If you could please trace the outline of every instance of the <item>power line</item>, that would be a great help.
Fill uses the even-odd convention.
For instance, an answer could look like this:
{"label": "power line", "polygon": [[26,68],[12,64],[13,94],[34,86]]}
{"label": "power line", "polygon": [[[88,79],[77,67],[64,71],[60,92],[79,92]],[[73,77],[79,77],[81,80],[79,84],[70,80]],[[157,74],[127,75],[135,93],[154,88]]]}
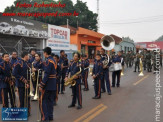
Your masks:
{"label": "power line", "polygon": [[101,21],[104,22],[109,22],[122,21],[127,21],[138,20],[151,19],[157,19],[163,17],[163,15],[158,15],[156,16],[152,16],[139,18],[129,19],[122,20],[118,20],[106,21]]}

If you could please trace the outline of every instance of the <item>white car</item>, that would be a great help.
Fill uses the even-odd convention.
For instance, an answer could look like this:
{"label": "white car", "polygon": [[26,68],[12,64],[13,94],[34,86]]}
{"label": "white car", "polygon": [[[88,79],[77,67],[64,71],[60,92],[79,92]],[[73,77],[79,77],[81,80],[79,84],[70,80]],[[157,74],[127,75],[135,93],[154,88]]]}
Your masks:
{"label": "white car", "polygon": [[33,29],[29,31],[29,36],[38,37],[39,35],[39,33],[34,29]]}
{"label": "white car", "polygon": [[28,30],[24,27],[26,26],[18,25],[14,27],[13,32],[15,34],[23,35],[27,35],[28,34]]}
{"label": "white car", "polygon": [[39,33],[39,37],[44,37],[45,39],[48,35],[46,31],[40,31]]}
{"label": "white car", "polygon": [[10,33],[12,30],[12,26],[9,26],[11,25],[5,22],[1,22],[0,25],[0,32],[3,33]]}

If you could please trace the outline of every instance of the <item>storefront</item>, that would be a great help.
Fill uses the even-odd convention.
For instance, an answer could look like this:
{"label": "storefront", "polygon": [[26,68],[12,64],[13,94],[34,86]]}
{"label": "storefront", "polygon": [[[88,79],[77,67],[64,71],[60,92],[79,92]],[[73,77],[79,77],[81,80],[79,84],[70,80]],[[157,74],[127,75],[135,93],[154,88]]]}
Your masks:
{"label": "storefront", "polygon": [[46,41],[48,37],[48,24],[43,23],[41,22],[28,19],[21,17],[16,17],[18,16],[13,17],[9,17],[3,16],[0,13],[0,43],[1,53],[6,52],[10,53],[10,54],[14,51],[18,52],[19,57],[22,51],[28,51],[32,48],[38,49],[37,50],[38,52],[42,52],[42,50],[46,45]]}
{"label": "storefront", "polygon": [[85,54],[88,55],[89,60],[90,59],[94,59],[96,53],[97,54],[101,48],[100,40],[104,35],[100,33],[95,32],[90,30],[79,27],[77,28],[79,29],[72,28],[74,27],[69,27],[71,31],[70,42],[70,44],[76,45],[77,47],[77,51],[81,52],[81,54]]}

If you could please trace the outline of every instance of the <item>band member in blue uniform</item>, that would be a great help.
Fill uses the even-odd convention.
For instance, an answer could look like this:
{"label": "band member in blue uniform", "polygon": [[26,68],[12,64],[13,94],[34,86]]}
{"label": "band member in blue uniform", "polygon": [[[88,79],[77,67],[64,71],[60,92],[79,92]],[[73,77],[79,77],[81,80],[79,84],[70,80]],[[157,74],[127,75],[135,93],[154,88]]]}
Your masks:
{"label": "band member in blue uniform", "polygon": [[111,63],[110,63],[108,59],[108,55],[106,53],[105,55],[105,50],[102,48],[100,52],[101,54],[101,59],[102,63],[106,60],[108,63],[108,65],[106,66],[103,65],[103,74],[101,83],[102,93],[106,92],[105,87],[105,82],[106,84],[108,95],[111,95],[111,88],[109,76],[109,67]]}
{"label": "band member in blue uniform", "polygon": [[57,65],[55,61],[51,55],[52,50],[51,49],[50,47],[46,47],[43,51],[44,51],[44,55],[46,59],[46,62],[44,66],[44,77],[42,81],[39,85],[39,90],[41,93],[41,100],[42,102],[40,108],[41,108],[42,120],[43,121],[48,121],[53,120],[53,110],[54,96],[56,93],[56,73]]}
{"label": "band member in blue uniform", "polygon": [[[37,53],[35,54],[35,59],[33,63],[33,69],[32,69],[32,72],[35,72],[35,79],[36,79],[36,81],[33,82],[33,87],[34,87],[34,95],[36,91],[36,87],[37,87],[36,84],[37,84],[37,78],[38,78],[39,82],[41,81],[42,78],[41,77],[42,76],[42,70],[43,70],[43,63],[41,59],[41,54]],[[38,76],[38,70],[40,70],[40,72],[39,72],[39,76]],[[38,78],[39,77],[39,78]]]}
{"label": "band member in blue uniform", "polygon": [[[115,80],[117,76],[117,82],[116,86],[119,87],[120,85],[120,80],[121,70],[116,70],[118,71],[114,71],[112,74],[112,87],[115,87]],[[118,52],[118,56],[117,54],[112,60],[112,63],[120,63],[121,65],[121,52]]]}
{"label": "band member in blue uniform", "polygon": [[21,59],[19,57],[18,59],[17,52],[12,52],[12,56],[10,60],[10,62],[13,69],[15,63],[19,60]]}
{"label": "band member in blue uniform", "polygon": [[21,55],[22,59],[16,62],[15,65],[15,66],[13,70],[13,75],[15,76],[16,80],[16,85],[18,88],[19,100],[20,106],[19,106],[20,108],[27,107],[28,109],[28,116],[30,116],[30,100],[29,91],[30,93],[29,86],[29,76],[30,78],[28,63],[29,57],[27,52],[23,52]]}
{"label": "band member in blue uniform", "polygon": [[[88,60],[86,55],[84,55],[83,54],[81,63],[82,69],[82,80],[84,83],[84,89],[82,90],[87,91],[89,90],[88,82],[87,79],[88,79],[89,65],[89,60]],[[84,68],[88,68],[87,70]]]}
{"label": "band member in blue uniform", "polygon": [[[79,76],[76,76],[74,80],[76,81],[75,87],[74,85],[72,88],[73,94],[72,103],[68,106],[69,108],[74,107],[75,107],[76,102],[76,98],[78,101],[78,105],[77,109],[81,109],[82,107],[82,100],[81,85],[81,75],[77,75]],[[74,55],[73,59],[74,59],[72,63],[68,69],[69,69],[66,74],[65,82],[68,80],[69,72],[71,77],[81,70],[81,62],[79,62],[80,58],[80,54],[77,52],[75,52]]]}
{"label": "band member in blue uniform", "polygon": [[63,90],[64,92],[65,90],[64,81],[65,77],[68,67],[68,60],[69,59],[65,58],[65,52],[66,51],[62,50],[60,52],[60,59],[59,63],[61,67],[62,76],[61,79],[61,94],[64,94]]}
{"label": "band member in blue uniform", "polygon": [[8,53],[4,53],[2,56],[2,57],[4,61],[0,63],[0,87],[2,90],[1,94],[2,96],[3,107],[8,108],[9,106],[8,98],[8,94],[9,94],[11,106],[12,108],[15,107],[15,91],[13,89],[14,83],[11,78],[12,69],[11,65],[9,61],[9,55]]}
{"label": "band member in blue uniform", "polygon": [[32,64],[32,63],[35,59],[36,50],[35,49],[31,49],[30,52],[30,58],[28,63]]}
{"label": "band member in blue uniform", "polygon": [[[0,104],[2,104],[2,100],[1,93],[1,87],[0,89]],[[0,64],[3,60],[1,56],[0,54]],[[1,48],[0,50],[1,52]]]}
{"label": "band member in blue uniform", "polygon": [[60,56],[56,55],[54,56],[54,60],[55,60],[57,65],[56,74],[56,78],[57,88],[55,97],[54,101],[55,99],[54,104],[55,105],[56,105],[58,100],[58,96],[60,89],[60,80],[62,72],[61,74],[61,68],[58,62],[59,62],[59,57]]}
{"label": "band member in blue uniform", "polygon": [[96,60],[94,64],[93,69],[92,75],[94,80],[94,86],[95,96],[91,99],[100,99],[101,97],[101,81],[102,77],[101,79],[103,70],[103,65],[101,61],[101,55],[99,54],[96,55]]}

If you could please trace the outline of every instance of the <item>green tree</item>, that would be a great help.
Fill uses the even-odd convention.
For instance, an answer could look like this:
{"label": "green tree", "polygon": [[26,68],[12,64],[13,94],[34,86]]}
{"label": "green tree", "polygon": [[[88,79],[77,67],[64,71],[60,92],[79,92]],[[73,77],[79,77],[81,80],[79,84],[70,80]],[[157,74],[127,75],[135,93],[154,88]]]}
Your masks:
{"label": "green tree", "polygon": [[163,41],[163,35],[159,37],[156,41]]}
{"label": "green tree", "polygon": [[[79,12],[79,16],[75,16],[59,17],[45,17],[47,18],[41,17],[27,17],[27,18],[43,22],[56,25],[63,25],[67,24],[67,18],[69,21],[69,25],[76,27],[78,22],[78,26],[92,30],[97,31],[97,15],[98,14],[94,13],[88,9],[86,2],[83,2],[79,0],[77,0],[77,3],[75,4],[73,4],[72,0],[59,0],[55,1],[49,0],[15,0],[13,5],[9,7],[6,7],[5,11],[3,12],[8,13],[14,12],[15,13],[21,12],[30,13],[28,12],[33,13],[39,12],[42,13],[52,13],[58,11],[58,13],[73,13],[75,10],[78,14]],[[22,3],[31,4],[33,5],[36,1],[39,5],[40,4],[43,2],[46,4],[51,3],[57,3],[61,2],[62,4],[66,4],[65,8],[50,8],[52,7],[46,8],[33,8],[35,7],[27,8],[23,8],[16,7],[16,5],[18,2]]]}

